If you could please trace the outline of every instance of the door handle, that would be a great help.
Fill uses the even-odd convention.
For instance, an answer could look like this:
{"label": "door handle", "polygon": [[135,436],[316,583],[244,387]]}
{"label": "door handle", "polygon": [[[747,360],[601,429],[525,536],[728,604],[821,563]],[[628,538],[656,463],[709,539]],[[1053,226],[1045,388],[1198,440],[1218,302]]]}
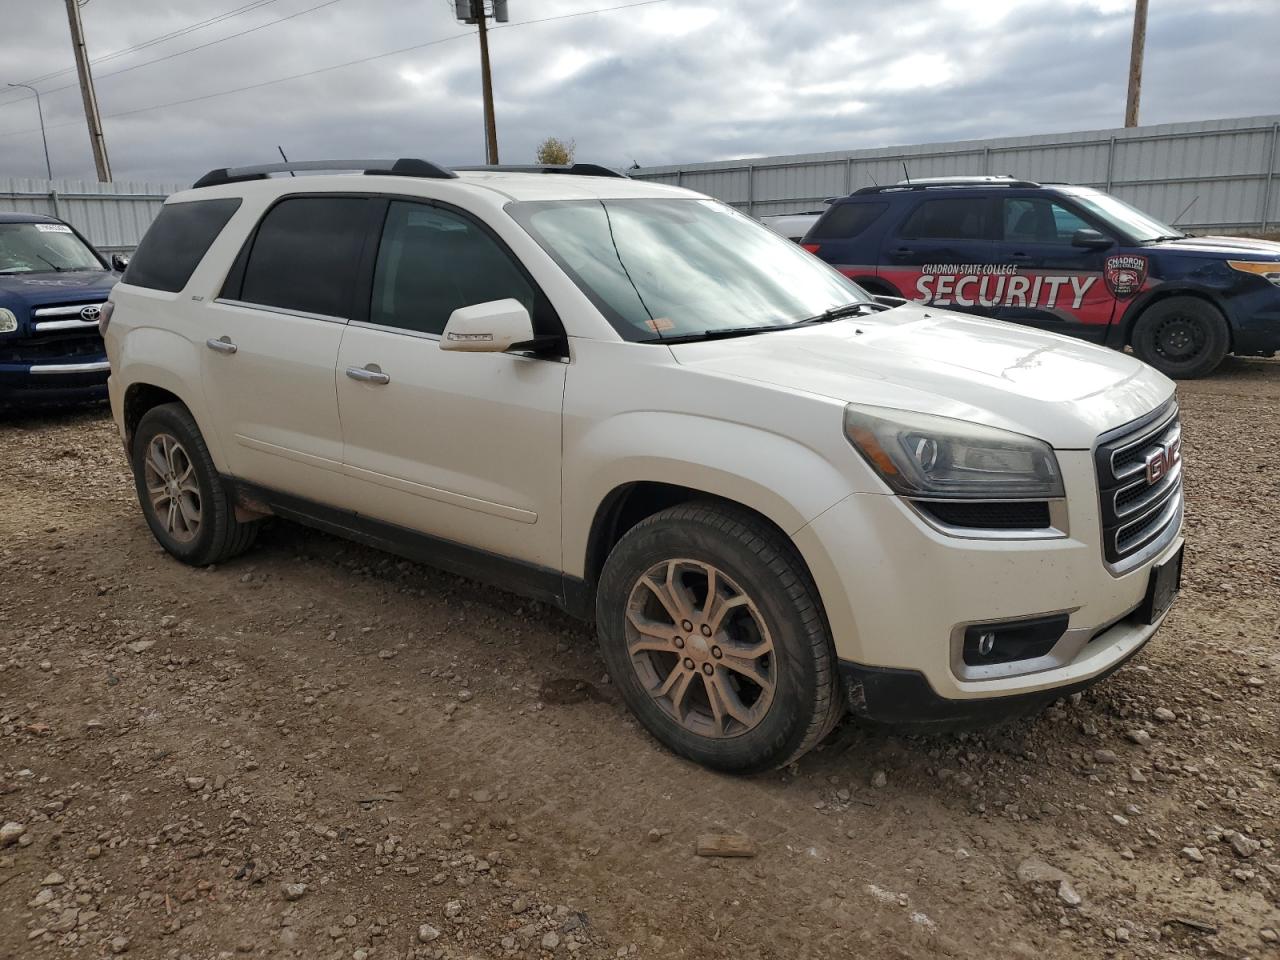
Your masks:
{"label": "door handle", "polygon": [[895,250],[892,254],[893,259],[903,259],[913,254],[914,252],[911,248],[901,247]]}
{"label": "door handle", "polygon": [[1032,255],[1022,252],[1015,252],[1015,253],[1010,254],[1009,260],[1017,262],[1026,262],[1032,259]]}
{"label": "door handle", "polygon": [[345,372],[348,377],[354,380],[380,385],[389,383],[391,378],[388,374],[383,372],[377,364],[371,363],[361,367],[347,367]]}
{"label": "door handle", "polygon": [[214,351],[226,354],[235,354],[239,347],[226,336],[223,337],[216,339],[211,338],[206,341],[206,346]]}

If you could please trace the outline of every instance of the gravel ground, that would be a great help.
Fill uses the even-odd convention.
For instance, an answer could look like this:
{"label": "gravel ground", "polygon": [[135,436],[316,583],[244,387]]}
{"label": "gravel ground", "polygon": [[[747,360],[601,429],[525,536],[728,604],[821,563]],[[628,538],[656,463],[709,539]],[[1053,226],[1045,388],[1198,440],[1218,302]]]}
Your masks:
{"label": "gravel ground", "polygon": [[[1189,554],[1183,594],[1156,641],[1112,679],[1034,719],[977,735],[916,739],[846,723],[818,751],[785,772],[742,781],[711,774],[664,753],[630,720],[607,681],[589,629],[542,606],[282,522],[270,528],[252,553],[223,567],[192,571],[163,556],[140,519],[114,428],[102,410],[6,418],[0,432],[0,956],[408,958],[549,957],[843,958],[1278,957],[1280,922],[1280,563],[1274,545],[1280,510],[1280,362],[1231,360],[1214,379],[1184,384]],[[732,860],[695,857],[698,837],[723,831],[748,836],[756,855]]]}

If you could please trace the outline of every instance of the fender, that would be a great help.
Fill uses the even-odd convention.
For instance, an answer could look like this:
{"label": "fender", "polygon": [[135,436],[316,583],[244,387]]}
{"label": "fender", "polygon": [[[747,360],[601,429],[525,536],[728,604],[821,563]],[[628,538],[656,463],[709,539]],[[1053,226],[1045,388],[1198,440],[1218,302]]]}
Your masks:
{"label": "fender", "polygon": [[[122,404],[130,386],[144,384],[161,388],[175,395],[187,406],[200,429],[215,465],[220,472],[226,472],[226,463],[217,433],[208,422],[207,411],[203,390],[200,356],[195,345],[184,336],[156,327],[135,327],[125,332],[119,341],[119,359],[113,366],[112,378],[120,382],[120,395]],[[123,425],[123,407],[119,414]]]}
{"label": "fender", "polygon": [[565,574],[582,578],[586,574],[591,533],[596,516],[617,490],[641,481],[682,486],[744,505],[770,520],[789,537],[856,488],[854,481],[816,451],[784,436],[757,427],[688,414],[652,411],[622,414],[595,425],[565,453],[564,503],[580,504],[583,508],[565,512],[564,541]]}
{"label": "fender", "polygon": [[1141,293],[1128,304],[1120,318],[1109,325],[1104,345],[1121,350],[1129,344],[1133,326],[1143,311],[1152,304],[1172,296],[1193,296],[1210,302],[1221,312],[1228,323],[1229,334],[1234,342],[1234,331],[1231,315],[1218,289],[1201,284],[1179,280],[1159,284]]}

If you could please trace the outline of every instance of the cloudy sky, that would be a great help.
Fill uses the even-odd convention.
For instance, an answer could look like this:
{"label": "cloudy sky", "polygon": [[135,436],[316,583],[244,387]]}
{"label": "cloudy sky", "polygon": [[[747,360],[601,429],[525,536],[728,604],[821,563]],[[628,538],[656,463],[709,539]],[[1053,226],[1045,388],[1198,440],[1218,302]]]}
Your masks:
{"label": "cloudy sky", "polygon": [[[650,0],[510,0],[511,24],[491,35],[500,149],[506,162],[530,162],[537,143],[548,134],[577,140],[579,158],[627,166],[1110,127],[1122,123],[1133,0]],[[273,160],[278,143],[293,157],[421,156],[448,163],[483,160],[477,40],[472,30],[454,21],[451,0],[88,0],[83,16],[115,179],[188,180],[211,167]],[[1152,0],[1143,95],[1143,123],[1280,113],[1279,0]],[[94,177],[63,6],[59,0],[0,0],[0,176],[44,175],[34,99],[3,83],[32,82],[42,92],[55,176]],[[190,27],[242,8],[212,24]]]}

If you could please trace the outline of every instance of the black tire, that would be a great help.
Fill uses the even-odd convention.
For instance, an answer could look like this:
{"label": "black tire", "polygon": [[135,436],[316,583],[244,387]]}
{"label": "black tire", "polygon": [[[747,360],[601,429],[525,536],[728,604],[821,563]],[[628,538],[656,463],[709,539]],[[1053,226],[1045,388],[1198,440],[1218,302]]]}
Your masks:
{"label": "black tire", "polygon": [[1208,375],[1216,369],[1230,348],[1230,333],[1225,319],[1217,308],[1202,299],[1188,296],[1176,296],[1161,300],[1144,310],[1133,327],[1131,341],[1136,356],[1170,377],[1176,379],[1194,379]]}
{"label": "black tire", "polygon": [[[244,522],[237,521],[233,502],[214,465],[199,428],[187,408],[178,402],[153,407],[142,418],[134,434],[131,447],[131,460],[138,499],[147,523],[156,539],[167,552],[182,562],[195,566],[202,566],[222,562],[246,551],[257,537],[260,521]],[[147,455],[157,437],[175,440],[186,464],[191,468],[190,480],[198,492],[193,500],[198,508],[199,522],[193,528],[186,523],[188,538],[170,531],[148,492]],[[154,481],[158,475],[154,471],[150,476]]]}
{"label": "black tire", "polygon": [[[701,502],[675,506],[647,518],[625,534],[606,560],[596,597],[597,628],[606,665],[629,706],[649,732],[676,753],[711,769],[740,774],[756,773],[787,765],[817,745],[843,716],[845,706],[828,627],[815,586],[796,549],[782,533],[752,513],[729,505]],[[751,611],[762,619],[772,646],[767,668],[774,681],[772,696],[753,726],[743,725],[730,735],[729,720],[718,737],[689,730],[655,699],[641,675],[645,670],[628,652],[629,608],[648,571],[672,561],[711,565],[719,572],[724,589],[737,588],[750,599]],[[725,662],[701,664],[710,676],[729,678],[739,708],[746,701],[737,694],[753,685],[732,671],[720,672]],[[705,635],[712,639],[697,642],[708,659],[725,632]],[[710,686],[693,689],[689,696],[696,700],[700,688],[710,718]],[[690,687],[704,679],[692,668]],[[696,605],[705,605],[706,585]],[[690,653],[697,629],[689,633]],[[670,654],[676,664],[683,654]]]}

